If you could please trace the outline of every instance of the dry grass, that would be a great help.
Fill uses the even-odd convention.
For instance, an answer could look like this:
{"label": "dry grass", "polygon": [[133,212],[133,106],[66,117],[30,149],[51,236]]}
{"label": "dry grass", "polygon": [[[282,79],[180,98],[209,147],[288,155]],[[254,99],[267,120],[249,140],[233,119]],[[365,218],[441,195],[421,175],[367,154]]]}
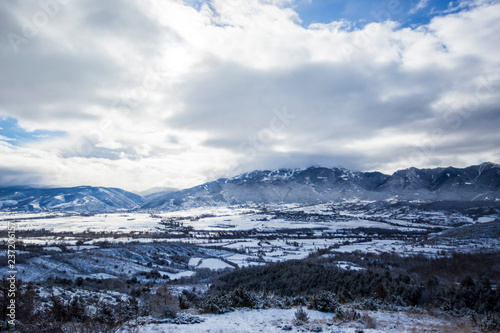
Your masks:
{"label": "dry grass", "polygon": [[368,314],[366,313],[362,315],[360,321],[364,324],[366,329],[376,329],[377,327],[377,321],[372,317]]}
{"label": "dry grass", "polygon": [[439,333],[468,333],[477,332],[473,327],[469,325],[453,326],[450,323],[450,326],[440,325],[429,325],[419,324],[412,328],[411,332],[414,333],[434,333],[432,332]]}

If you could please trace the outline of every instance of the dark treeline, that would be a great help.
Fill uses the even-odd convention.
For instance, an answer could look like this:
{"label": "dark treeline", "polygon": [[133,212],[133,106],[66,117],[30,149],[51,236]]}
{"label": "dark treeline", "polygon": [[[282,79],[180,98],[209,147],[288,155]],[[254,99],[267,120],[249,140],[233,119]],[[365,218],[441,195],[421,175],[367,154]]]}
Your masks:
{"label": "dark treeline", "polygon": [[[329,293],[336,302],[346,303],[371,301],[376,304],[383,305],[428,307],[430,306],[454,313],[469,311],[480,314],[500,313],[500,291],[497,287],[500,280],[500,252],[486,254],[456,254],[451,257],[431,259],[424,256],[403,257],[391,254],[369,255],[371,254],[340,254],[336,257],[325,258],[317,254],[306,259],[283,262],[237,270],[221,277],[213,284],[209,293],[213,300],[223,298],[227,303],[227,295],[233,292],[266,293],[286,298],[301,297],[310,303],[318,295]],[[337,261],[349,261],[364,268],[361,270],[346,270],[337,267]]]}
{"label": "dark treeline", "polygon": [[[211,313],[223,313],[242,307],[259,309],[266,308],[287,308],[299,306],[335,314],[335,318],[357,318],[361,315],[354,310],[403,310],[410,307],[438,310],[455,316],[467,316],[483,331],[498,331],[500,327],[500,253],[454,254],[448,257],[431,258],[421,255],[404,257],[394,254],[331,253],[325,249],[317,252],[302,260],[295,260],[247,268],[214,272],[207,269],[200,269],[195,276],[178,281],[164,281],[153,269],[149,274],[157,280],[142,283],[137,279],[116,279],[100,280],[79,278],[72,280],[55,277],[35,285],[17,282],[16,300],[18,305],[16,317],[19,321],[16,326],[17,332],[74,332],[115,331],[131,320],[147,316],[159,318],[175,318],[178,312],[187,309]],[[8,283],[5,279],[0,281],[1,331],[8,329],[7,321]],[[213,285],[206,294],[192,288],[174,296],[166,285],[181,282],[187,283],[192,286],[200,283]],[[68,291],[66,295],[41,296],[38,290],[41,286],[50,287],[56,286]],[[353,269],[342,269],[337,266],[339,262],[352,264]],[[79,294],[88,296],[77,296],[77,291],[87,291]],[[107,291],[114,291],[118,293],[107,295]]]}

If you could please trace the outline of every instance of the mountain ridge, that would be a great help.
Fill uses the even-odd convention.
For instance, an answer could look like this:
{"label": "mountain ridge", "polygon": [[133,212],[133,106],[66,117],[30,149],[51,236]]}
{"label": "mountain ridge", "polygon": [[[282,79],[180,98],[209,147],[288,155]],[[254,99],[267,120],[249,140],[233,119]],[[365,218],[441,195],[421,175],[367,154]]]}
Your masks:
{"label": "mountain ridge", "polygon": [[138,195],[118,188],[85,186],[50,188],[40,188],[20,186],[21,187],[11,186],[9,187],[0,187],[0,210],[5,211],[24,211],[29,212],[52,211],[96,212],[112,212],[122,210],[128,210],[136,208],[144,202],[144,198]]}
{"label": "mountain ridge", "polygon": [[353,171],[340,167],[311,167],[304,169],[255,170],[230,178],[223,178],[187,189],[163,195],[157,194],[153,200],[147,200],[142,209],[170,209],[222,204],[269,203],[320,203],[347,198],[353,198],[373,200],[386,200],[392,198],[400,200],[426,200],[431,201],[454,200],[500,200],[500,165],[487,162],[482,164],[461,168],[448,167],[419,169],[413,167],[396,171],[391,176],[378,172],[365,172]]}
{"label": "mountain ridge", "polygon": [[500,165],[488,162],[463,168],[447,167],[418,169],[413,167],[396,171],[391,176],[377,171],[369,172],[352,171],[341,167],[312,166],[304,169],[253,170],[230,178],[222,178],[186,189],[153,193],[143,196],[117,188],[105,187],[81,186],[62,188],[41,188],[25,186],[0,187],[0,211],[26,211],[30,212],[49,211],[110,212],[124,210],[175,210],[187,208],[218,205],[288,203],[310,204],[323,203],[345,199],[413,201],[444,201],[448,200],[463,201],[500,201]]}

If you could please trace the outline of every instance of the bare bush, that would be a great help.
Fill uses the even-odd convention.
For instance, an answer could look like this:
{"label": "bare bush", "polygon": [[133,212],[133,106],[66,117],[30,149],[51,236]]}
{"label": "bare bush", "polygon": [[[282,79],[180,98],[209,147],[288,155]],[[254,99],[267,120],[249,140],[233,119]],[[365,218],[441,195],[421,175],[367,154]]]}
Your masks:
{"label": "bare bush", "polygon": [[377,323],[375,319],[366,313],[361,316],[361,322],[364,323],[366,329],[376,329],[377,327]]}
{"label": "bare bush", "polygon": [[308,322],[309,318],[309,317],[306,311],[301,307],[297,309],[297,310],[295,313],[295,323],[298,325]]}
{"label": "bare bush", "polygon": [[167,285],[162,285],[164,286],[159,287],[155,294],[151,296],[150,303],[150,314],[155,317],[160,317],[175,318],[179,310],[179,302],[177,297],[173,296],[169,289]]}

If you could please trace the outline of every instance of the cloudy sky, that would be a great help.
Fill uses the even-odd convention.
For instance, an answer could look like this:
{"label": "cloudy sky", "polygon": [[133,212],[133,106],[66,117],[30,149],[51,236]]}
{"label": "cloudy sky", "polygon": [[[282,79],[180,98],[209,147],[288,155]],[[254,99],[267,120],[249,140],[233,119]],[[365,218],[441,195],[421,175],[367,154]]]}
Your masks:
{"label": "cloudy sky", "polygon": [[35,1],[7,0],[0,3],[0,186],[30,184],[57,186],[92,185],[112,186],[137,191],[157,186],[182,188],[256,169],[318,165],[339,166],[361,171],[377,170],[388,173],[407,167],[465,166],[486,161],[500,163],[500,2],[484,0],[441,1],[437,0],[178,0],[47,0]]}

